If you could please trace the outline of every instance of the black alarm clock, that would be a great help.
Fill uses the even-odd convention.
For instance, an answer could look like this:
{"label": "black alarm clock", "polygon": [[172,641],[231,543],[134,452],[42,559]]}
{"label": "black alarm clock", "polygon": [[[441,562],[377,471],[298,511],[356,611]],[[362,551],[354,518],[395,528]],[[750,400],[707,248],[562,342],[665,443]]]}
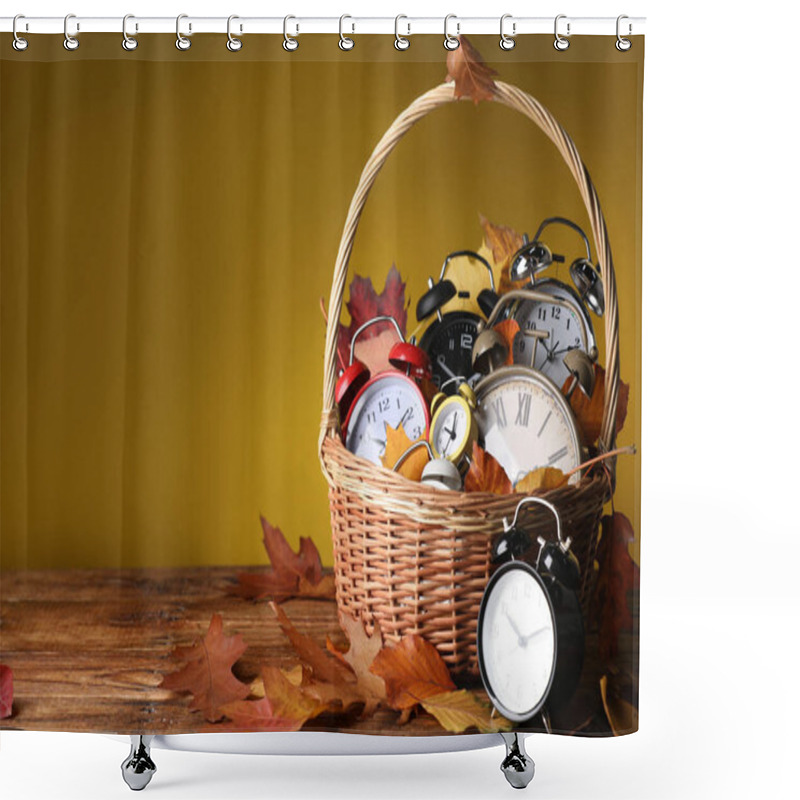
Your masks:
{"label": "black alarm clock", "polygon": [[[558,512],[552,504],[538,496],[520,500],[511,525],[504,519],[504,529],[493,545],[492,560],[499,567],[489,581],[482,600],[478,620],[477,645],[480,674],[489,698],[500,713],[512,722],[525,722],[544,710],[551,711],[564,706],[571,698],[579,681],[584,658],[585,636],[579,598],[580,571],[577,560],[570,550],[571,539],[562,540]],[[533,547],[530,537],[517,523],[520,509],[527,504],[540,504],[556,516],[557,542],[547,542],[541,538],[537,539],[540,549],[534,566],[520,557]]]}
{"label": "black alarm clock", "polygon": [[[434,283],[433,278],[428,279],[428,289],[419,300],[416,310],[417,320],[421,322],[436,314],[435,318],[425,331],[419,345],[430,356],[433,380],[437,387],[442,387],[448,381],[452,381],[445,393],[452,394],[457,390],[457,378],[466,379],[471,386],[482,376],[472,371],[472,347],[478,331],[478,324],[489,316],[498,298],[495,287],[492,269],[487,260],[474,251],[462,250],[450,253],[443,262],[438,282]],[[444,278],[451,260],[464,257],[485,267],[489,276],[489,287],[480,291],[475,301],[480,314],[465,310],[455,310],[442,313],[442,308],[454,298],[470,299],[470,292],[458,290],[453,282]]]}

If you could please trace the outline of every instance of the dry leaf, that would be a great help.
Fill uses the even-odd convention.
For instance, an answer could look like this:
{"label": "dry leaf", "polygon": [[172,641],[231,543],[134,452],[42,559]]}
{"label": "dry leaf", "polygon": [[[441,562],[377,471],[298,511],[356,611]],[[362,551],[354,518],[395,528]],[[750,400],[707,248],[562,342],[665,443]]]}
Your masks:
{"label": "dry leaf", "polygon": [[508,494],[512,492],[512,484],[505,471],[496,459],[481,448],[477,443],[473,443],[472,459],[465,480],[464,487],[466,492],[490,492],[496,494]]}
{"label": "dry leaf", "polygon": [[372,329],[368,329],[357,338],[353,356],[369,369],[371,375],[376,375],[381,372],[392,369],[389,359],[389,354],[392,348],[398,341],[397,333],[391,323],[383,323],[375,326],[376,334],[366,339],[365,334]]}
{"label": "dry leaf", "polygon": [[[600,435],[602,422],[605,393],[605,369],[598,364],[594,363],[595,375],[594,390],[591,398],[587,398],[583,391],[577,388],[571,394],[569,402],[582,431],[584,443],[594,443]],[[629,392],[629,385],[620,381],[619,385],[616,415],[616,428],[617,434],[621,431],[626,417]],[[569,377],[561,390],[566,392],[573,379]]]}
{"label": "dry leaf", "polygon": [[264,666],[262,670],[263,697],[257,700],[241,700],[224,705],[221,710],[232,722],[235,727],[251,731],[298,731],[306,721],[322,712],[326,708],[318,700],[303,693],[301,689],[290,682],[286,676],[279,668],[272,666]]}
{"label": "dry leaf", "polygon": [[[383,291],[379,296],[373,286],[371,279],[356,275],[350,285],[350,298],[346,305],[351,318],[350,326],[345,326],[340,323],[337,347],[340,364],[349,364],[351,339],[354,333],[363,323],[380,315],[391,315],[397,322],[403,335],[405,335],[407,320],[405,293],[405,285],[396,266],[392,265],[386,279]],[[357,345],[379,335],[388,330],[392,331],[393,341],[396,340],[396,332],[385,324],[369,326],[358,338]]]}
{"label": "dry leaf", "polygon": [[601,658],[608,660],[617,655],[619,633],[624,630],[629,631],[633,629],[634,622],[628,600],[628,592],[639,588],[639,568],[629,554],[628,544],[635,539],[633,527],[625,515],[619,512],[602,517],[601,526],[602,533],[597,552],[597,560],[599,564],[596,607],[599,615],[598,634],[598,648]]}
{"label": "dry leaf", "polygon": [[482,702],[472,693],[464,689],[430,696],[421,702],[423,708],[437,719],[440,724],[445,730],[455,733],[460,733],[474,726],[481,733],[492,733],[511,730],[512,723],[497,713],[492,714],[492,707]]}
{"label": "dry leaf", "polygon": [[380,626],[376,623],[372,636],[368,635],[362,622],[346,614],[340,614],[340,624],[350,644],[349,649],[343,654],[336,649],[328,639],[328,650],[332,652],[352,669],[356,676],[358,687],[365,700],[364,716],[371,714],[379,704],[386,700],[386,690],[384,680],[370,670],[371,665],[383,646],[382,636]]}
{"label": "dry leaf", "polygon": [[400,643],[391,647],[384,647],[376,656],[370,669],[373,673],[382,677],[385,684],[388,704],[396,710],[411,708],[426,698],[456,689],[447,667],[435,647],[418,635],[410,634],[403,637]]}
{"label": "dry leaf", "polygon": [[482,100],[492,100],[497,89],[492,76],[498,73],[486,65],[481,55],[466,36],[458,36],[460,47],[449,51],[446,60],[448,73],[445,81],[455,81],[454,95],[457,99],[466,98],[472,99],[476,105]]}
{"label": "dry leaf", "polygon": [[[381,457],[382,464],[387,469],[392,470],[397,462],[403,454],[414,442],[408,437],[402,424],[395,429],[385,424],[386,445],[384,453]],[[427,449],[421,446],[411,453],[399,468],[398,473],[410,480],[419,482],[425,466],[430,460]],[[416,441],[420,441],[425,437],[420,437]]]}
{"label": "dry leaf", "polygon": [[514,488],[515,492],[526,494],[540,490],[547,491],[558,488],[566,484],[568,479],[560,469],[549,467],[539,467],[526,475],[518,481]]}
{"label": "dry leaf", "polygon": [[510,227],[495,225],[481,214],[480,221],[485,233],[484,243],[491,252],[492,258],[496,270],[500,270],[500,276],[498,289],[501,295],[519,285],[511,281],[510,274],[510,266],[512,258],[523,245],[523,236]]}
{"label": "dry leaf", "polygon": [[638,708],[622,697],[613,685],[609,681],[608,676],[604,675],[600,679],[600,690],[603,706],[613,734],[617,736],[634,732],[638,730]]}
{"label": "dry leaf", "polygon": [[323,576],[321,560],[317,549],[311,538],[301,536],[299,552],[295,554],[280,529],[272,525],[262,516],[263,542],[273,569],[255,573],[240,573],[237,577],[238,581],[236,585],[228,589],[228,594],[239,596],[248,599],[261,599],[269,597],[280,601],[294,596],[311,597],[333,597],[335,589],[332,575]]}
{"label": "dry leaf", "polygon": [[516,320],[509,318],[496,324],[493,329],[501,335],[507,346],[507,357],[504,365],[514,365],[514,342],[516,337],[521,331],[519,324]]}
{"label": "dry leaf", "polygon": [[170,658],[175,662],[186,662],[183,667],[163,677],[160,686],[178,692],[184,691],[193,694],[189,709],[202,711],[208,722],[214,722],[222,718],[221,706],[248,697],[249,687],[234,676],[231,669],[247,648],[241,635],[227,636],[223,633],[222,620],[220,614],[214,614],[205,637],[188,646],[175,647]]}
{"label": "dry leaf", "polygon": [[12,713],[13,703],[13,673],[10,667],[0,664],[0,719],[10,717]]}

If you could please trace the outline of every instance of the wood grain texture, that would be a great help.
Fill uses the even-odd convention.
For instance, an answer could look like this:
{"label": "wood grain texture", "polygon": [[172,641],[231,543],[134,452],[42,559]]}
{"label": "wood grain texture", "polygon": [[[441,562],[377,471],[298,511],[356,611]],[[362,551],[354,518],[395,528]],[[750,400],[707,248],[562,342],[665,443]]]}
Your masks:
{"label": "wood grain texture", "polygon": [[[298,660],[266,602],[255,602],[225,595],[241,568],[218,567],[174,569],[33,571],[0,572],[0,662],[13,668],[15,689],[13,716],[0,721],[0,729],[108,733],[179,733],[223,731],[226,724],[210,724],[188,709],[188,697],[158,687],[163,674],[176,668],[169,655],[176,645],[188,645],[206,633],[213,613],[221,613],[226,634],[240,633],[249,646],[233,671],[239,679],[249,682],[257,677],[262,664],[293,666]],[[359,719],[358,714],[319,717],[306,724],[305,730],[346,730],[354,733],[396,735],[447,735],[430,716],[423,714],[398,727],[398,713],[382,709],[368,719]],[[344,645],[334,601],[295,599],[282,604],[295,626],[323,646],[327,634],[339,645]],[[585,665],[581,690],[559,723],[559,729],[606,735],[597,691],[598,667],[589,659]],[[470,688],[485,696],[473,678]],[[626,641],[625,648],[635,653],[634,642]]]}

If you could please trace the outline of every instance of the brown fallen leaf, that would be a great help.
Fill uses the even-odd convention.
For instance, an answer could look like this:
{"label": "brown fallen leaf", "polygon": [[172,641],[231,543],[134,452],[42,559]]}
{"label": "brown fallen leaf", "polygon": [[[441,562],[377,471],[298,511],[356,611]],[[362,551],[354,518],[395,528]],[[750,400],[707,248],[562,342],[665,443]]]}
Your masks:
{"label": "brown fallen leaf", "polygon": [[510,266],[512,258],[523,245],[523,236],[510,227],[492,224],[485,216],[480,215],[480,222],[484,231],[484,242],[491,252],[493,262],[500,275],[498,290],[501,295],[519,285],[510,279]]}
{"label": "brown fallen leaf", "polygon": [[408,634],[397,645],[385,647],[377,654],[370,668],[373,673],[384,679],[388,705],[397,710],[412,708],[426,698],[456,689],[447,667],[435,647],[418,635]]}
{"label": "brown fallen leaf", "polygon": [[247,648],[241,635],[227,636],[223,633],[222,616],[214,613],[206,636],[196,641],[193,645],[175,647],[170,657],[173,662],[185,662],[184,666],[162,678],[160,687],[174,691],[191,693],[192,700],[188,708],[201,711],[209,722],[218,721],[224,715],[220,708],[226,704],[246,698],[249,693],[249,687],[234,676],[231,669]]}
{"label": "brown fallen leaf", "polygon": [[[605,393],[605,369],[597,363],[594,364],[595,373],[594,390],[591,398],[587,398],[583,391],[576,389],[570,395],[569,402],[583,434],[583,442],[588,443],[595,443],[600,435],[602,422]],[[616,415],[616,428],[617,434],[621,431],[626,418],[629,393],[629,385],[621,381],[619,385]],[[565,393],[572,381],[572,377],[569,377],[562,388]]]}
{"label": "brown fallen leaf", "polygon": [[0,719],[10,717],[12,713],[13,703],[13,673],[10,667],[0,664]]}
{"label": "brown fallen leaf", "polygon": [[[395,429],[385,424],[386,445],[384,453],[381,457],[382,465],[391,471],[397,462],[403,454],[414,442],[408,437],[402,424]],[[410,454],[398,469],[398,473],[413,481],[420,481],[425,466],[430,459],[426,448],[420,447]],[[420,437],[417,441],[421,441],[425,437]]]}
{"label": "brown fallen leaf", "polygon": [[600,679],[600,692],[604,709],[612,732],[616,736],[623,735],[637,731],[639,727],[638,720],[638,708],[622,697],[620,692],[616,691],[614,686],[610,683],[607,675],[603,675]]}
{"label": "brown fallen leaf", "polygon": [[469,469],[465,478],[464,488],[466,492],[489,492],[500,495],[512,493],[512,484],[505,471],[496,459],[480,447],[477,443],[473,443],[472,457]]}
{"label": "brown fallen leaf", "polygon": [[500,334],[505,342],[507,347],[507,357],[504,365],[514,365],[514,346],[515,338],[520,334],[521,330],[519,324],[516,320],[509,318],[494,325],[494,330]]}
{"label": "brown fallen leaf", "polygon": [[539,490],[547,491],[558,488],[566,484],[568,480],[567,476],[558,468],[546,467],[540,467],[527,474],[517,482],[514,488],[514,492],[527,494]]}
{"label": "brown fallen leaf", "polygon": [[446,60],[448,72],[445,81],[455,81],[454,95],[457,99],[464,98],[472,99],[476,105],[482,100],[492,100],[496,90],[496,86],[492,76],[498,73],[486,65],[481,55],[466,36],[458,36],[459,47],[449,51]]}
{"label": "brown fallen leaf", "polygon": [[255,573],[239,573],[236,585],[228,588],[228,594],[256,600],[268,597],[281,601],[295,596],[310,597],[334,597],[333,577],[329,575],[324,576],[320,556],[315,544],[310,537],[301,537],[298,554],[294,552],[280,529],[270,524],[265,518],[261,517],[264,546],[273,568]]}
{"label": "brown fallen leaf", "polygon": [[[351,318],[350,326],[345,326],[340,323],[337,347],[339,364],[350,364],[350,346],[353,334],[363,323],[380,315],[392,316],[397,322],[403,335],[405,335],[407,322],[407,314],[405,296],[405,285],[396,266],[393,264],[387,276],[382,293],[377,294],[370,278],[355,275],[351,283],[347,308]],[[385,331],[390,331],[394,342],[397,333],[386,324],[369,326],[359,337],[356,346],[378,336],[385,335]],[[361,356],[369,351],[360,350]]]}
{"label": "brown fallen leaf", "polygon": [[601,519],[601,537],[597,551],[597,559],[599,566],[596,590],[596,607],[598,615],[598,652],[604,660],[613,659],[618,653],[619,632],[633,630],[634,621],[627,594],[632,590],[639,590],[639,568],[629,554],[628,544],[636,539],[632,524],[624,514],[616,512]]}
{"label": "brown fallen leaf", "polygon": [[452,691],[427,697],[421,704],[426,711],[435,717],[440,724],[445,730],[455,733],[460,733],[472,727],[477,728],[480,733],[492,733],[511,730],[512,723],[497,713],[493,713],[492,707],[478,699],[474,694],[462,688],[462,690]]}

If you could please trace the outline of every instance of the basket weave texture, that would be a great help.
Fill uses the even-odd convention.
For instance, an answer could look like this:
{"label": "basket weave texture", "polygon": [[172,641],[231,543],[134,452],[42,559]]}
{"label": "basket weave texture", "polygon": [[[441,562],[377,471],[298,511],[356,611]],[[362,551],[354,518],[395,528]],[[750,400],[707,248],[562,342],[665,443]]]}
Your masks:
{"label": "basket weave texture", "polygon": [[[405,634],[417,633],[435,645],[453,673],[477,673],[477,618],[482,596],[491,571],[489,553],[493,536],[502,530],[502,519],[512,517],[521,496],[433,490],[349,453],[341,441],[338,412],[334,399],[338,327],[349,260],[358,223],[372,185],[392,150],[415,123],[433,110],[454,101],[454,84],[445,83],[420,96],[397,117],[379,142],[363,170],[348,213],[334,270],[326,339],[320,457],[329,492],[338,610],[364,621],[369,631],[378,623],[386,640],[397,641]],[[494,99],[529,117],[553,141],[570,169],[586,206],[605,291],[606,384],[600,450],[613,448],[619,371],[617,295],[611,253],[599,200],[573,142],[553,116],[531,96],[517,88],[498,81]],[[596,470],[579,482],[543,494],[558,510],[565,536],[569,536],[583,574],[582,599],[585,611],[591,600],[593,567],[600,515],[611,492],[613,462],[608,471]],[[553,515],[537,507],[525,508],[520,521],[535,538],[556,539]]]}

